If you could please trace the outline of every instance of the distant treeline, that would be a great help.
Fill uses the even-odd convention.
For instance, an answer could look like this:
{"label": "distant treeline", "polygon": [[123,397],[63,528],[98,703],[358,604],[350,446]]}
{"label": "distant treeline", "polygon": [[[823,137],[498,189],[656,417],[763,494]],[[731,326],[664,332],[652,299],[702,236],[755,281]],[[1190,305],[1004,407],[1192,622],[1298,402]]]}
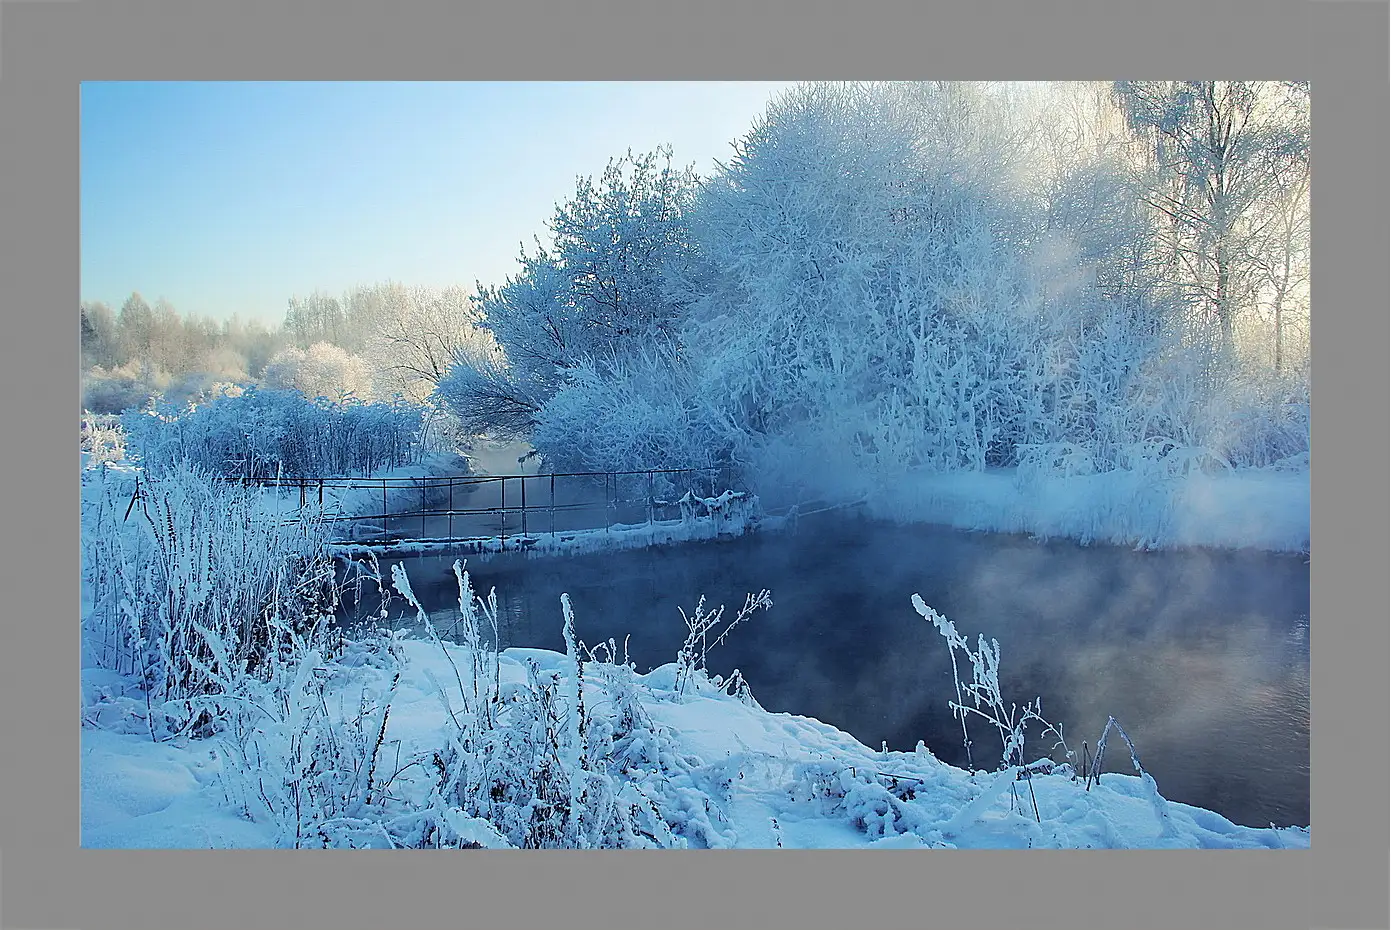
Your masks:
{"label": "distant treeline", "polygon": [[197,402],[253,385],[299,391],[307,397],[426,400],[442,373],[476,347],[490,352],[492,336],[476,327],[477,317],[467,293],[461,289],[410,287],[390,282],[352,289],[339,298],[319,293],[291,298],[283,323],[274,325],[236,315],[225,321],[179,312],[163,298],[151,306],[139,292],[131,294],[117,312],[103,302],[85,302],[79,307],[84,409],[99,413],[115,413],[145,405],[155,399],[178,403]]}

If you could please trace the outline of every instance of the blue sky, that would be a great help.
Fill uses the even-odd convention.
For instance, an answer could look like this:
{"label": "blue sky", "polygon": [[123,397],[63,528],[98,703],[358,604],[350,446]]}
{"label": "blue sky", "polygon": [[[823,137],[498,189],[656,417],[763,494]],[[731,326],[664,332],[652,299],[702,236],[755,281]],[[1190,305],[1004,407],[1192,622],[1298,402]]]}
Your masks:
{"label": "blue sky", "polygon": [[693,163],[706,174],[786,84],[718,82],[672,83],[179,83],[87,82],[81,88],[81,296],[84,301],[104,301],[116,309],[135,290],[152,303],[162,297],[184,314],[282,321],[289,297],[319,291],[337,295],[353,287],[390,280],[423,285],[498,283],[515,271],[520,244],[540,235],[555,206],[573,193],[577,176],[600,174],[610,157],[672,144],[678,164]]}

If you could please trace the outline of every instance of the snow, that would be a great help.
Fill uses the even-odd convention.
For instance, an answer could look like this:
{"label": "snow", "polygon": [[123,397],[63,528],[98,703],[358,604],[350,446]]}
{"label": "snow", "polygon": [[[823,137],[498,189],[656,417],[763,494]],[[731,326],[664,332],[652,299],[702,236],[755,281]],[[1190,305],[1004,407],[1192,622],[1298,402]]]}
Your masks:
{"label": "snow", "polygon": [[1012,533],[1150,548],[1197,546],[1308,553],[1310,544],[1310,484],[1308,471],[1245,469],[1214,475],[1197,472],[1178,478],[1162,478],[1124,470],[1030,481],[1013,468],[974,472],[909,474],[861,492],[869,515],[894,521],[938,523],[965,530]]}
{"label": "snow", "polygon": [[195,744],[152,743],[148,736],[83,726],[81,746],[81,842],[85,848],[263,848],[270,845],[275,830],[251,822],[226,807],[215,777],[218,762],[210,752]]}
{"label": "snow", "polygon": [[[943,764],[922,746],[912,753],[874,751],[833,727],[807,717],[770,712],[724,693],[702,675],[696,690],[676,693],[674,663],[635,677],[638,703],[651,722],[650,747],[628,749],[667,760],[658,777],[648,776],[641,786],[667,809],[686,810],[687,822],[678,830],[689,844],[734,848],[1113,848],[1308,848],[1308,828],[1256,829],[1235,825],[1213,812],[1162,799],[1142,777],[1109,772],[1088,789],[1063,774],[1037,774],[1027,781],[1015,781],[1015,768],[1002,773],[971,773]],[[275,831],[230,811],[216,782],[216,757],[196,739],[152,743],[146,735],[83,726],[82,841],[86,847],[266,847]],[[389,758],[403,759],[442,743],[446,719],[435,682],[453,682],[452,666],[467,667],[466,647],[405,639],[402,673],[385,732]],[[572,664],[560,652],[509,649],[500,656],[504,688],[523,686],[529,658],[566,681]],[[363,667],[335,676],[335,687],[349,699],[363,687],[385,691],[385,670]],[[483,822],[457,815],[459,831],[485,846],[498,846],[502,838]],[[585,707],[604,706],[607,684],[590,669],[585,676]],[[393,783],[393,794],[423,802],[424,782],[405,773]]]}

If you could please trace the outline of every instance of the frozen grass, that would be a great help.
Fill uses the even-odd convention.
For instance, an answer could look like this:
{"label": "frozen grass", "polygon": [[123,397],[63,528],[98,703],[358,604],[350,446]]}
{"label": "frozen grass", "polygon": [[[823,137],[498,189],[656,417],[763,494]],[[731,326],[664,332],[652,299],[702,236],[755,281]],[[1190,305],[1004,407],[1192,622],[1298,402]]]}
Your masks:
{"label": "frozen grass", "polygon": [[[120,737],[98,719],[114,686],[88,674],[84,734],[84,845],[183,845],[430,847],[815,848],[1308,847],[1308,829],[1260,830],[1236,826],[1216,814],[1163,800],[1147,775],[1108,774],[1100,781],[1079,781],[1070,766],[1041,764],[972,773],[942,764],[921,743],[914,753],[875,751],[818,720],[761,710],[741,681],[734,690],[683,659],[640,676],[612,642],[590,649],[579,639],[584,620],[565,599],[557,606],[568,644],[564,653],[530,649],[492,651],[481,629],[493,623],[495,601],[474,596],[460,567],[462,642],[387,636],[347,646],[336,657],[310,650],[231,705],[212,740],[183,737],[140,748],[138,736]],[[176,814],[196,825],[193,834],[172,838],[169,819]],[[391,585],[409,598],[409,583],[399,569]]]}
{"label": "frozen grass", "polygon": [[93,665],[137,678],[146,699],[145,726],[152,739],[205,723],[217,712],[195,705],[209,695],[233,691],[282,652],[303,652],[302,638],[327,625],[334,603],[333,574],[322,524],[312,519],[291,523],[261,519],[260,491],[219,480],[207,473],[184,465],[152,479],[134,471],[102,468],[84,478],[82,552],[84,590],[89,606],[84,618],[84,649]]}
{"label": "frozen grass", "polygon": [[125,434],[121,427],[119,417],[112,415],[102,415],[84,411],[81,420],[81,447],[84,467],[96,467],[121,461],[125,452]]}
{"label": "frozen grass", "polygon": [[[345,704],[355,718],[360,694],[390,695],[390,714],[378,754],[372,806],[348,829],[329,836],[344,845],[433,847],[614,845],[641,848],[1032,848],[1307,848],[1308,829],[1253,829],[1232,824],[1217,814],[1170,801],[1161,822],[1143,777],[1110,772],[1089,788],[1058,769],[1036,771],[1025,787],[1014,772],[971,773],[942,764],[921,744],[915,752],[877,752],[817,720],[765,711],[701,678],[683,693],[677,690],[675,662],[641,675],[606,656],[583,661],[583,756],[567,774],[576,714],[573,659],[562,653],[517,649],[502,652],[497,663],[503,714],[490,729],[465,717],[455,673],[471,667],[468,646],[404,639],[398,667],[328,665],[324,702],[336,715]],[[225,775],[246,780],[235,755],[209,757],[207,740],[160,743],[161,758],[151,759],[150,743],[84,727],[84,845],[293,845],[296,821],[276,822],[271,809],[253,809],[250,822],[226,818]],[[169,818],[177,813],[211,833],[210,842],[195,832],[170,843]],[[294,771],[284,755],[263,759],[264,772]],[[318,815],[299,828],[317,846],[322,841],[313,825],[332,821]],[[574,804],[570,774],[579,774],[580,804]]]}

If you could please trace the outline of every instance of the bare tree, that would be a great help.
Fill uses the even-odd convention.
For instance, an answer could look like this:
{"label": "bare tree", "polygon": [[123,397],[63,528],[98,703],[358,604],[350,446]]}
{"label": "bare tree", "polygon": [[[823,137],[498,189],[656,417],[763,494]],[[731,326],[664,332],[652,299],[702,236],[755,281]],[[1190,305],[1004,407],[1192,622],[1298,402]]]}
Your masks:
{"label": "bare tree", "polygon": [[[1190,81],[1186,82],[1116,82],[1115,89],[1131,125],[1148,144],[1149,183],[1144,186],[1144,200],[1167,220],[1164,244],[1176,277],[1220,330],[1222,350],[1230,350],[1236,314],[1254,307],[1274,268],[1283,268],[1284,258],[1271,252],[1296,248],[1298,216],[1285,213],[1287,237],[1267,234],[1282,225],[1270,204],[1286,201],[1308,175],[1309,124],[1307,84],[1285,82]],[[1289,283],[1282,269],[1277,276]]]}
{"label": "bare tree", "polygon": [[492,334],[482,326],[482,315],[474,305],[469,293],[461,287],[437,288],[386,285],[377,289],[379,312],[364,352],[377,367],[382,393],[398,393],[417,402],[425,401],[452,366],[472,359],[489,357],[496,347]]}

